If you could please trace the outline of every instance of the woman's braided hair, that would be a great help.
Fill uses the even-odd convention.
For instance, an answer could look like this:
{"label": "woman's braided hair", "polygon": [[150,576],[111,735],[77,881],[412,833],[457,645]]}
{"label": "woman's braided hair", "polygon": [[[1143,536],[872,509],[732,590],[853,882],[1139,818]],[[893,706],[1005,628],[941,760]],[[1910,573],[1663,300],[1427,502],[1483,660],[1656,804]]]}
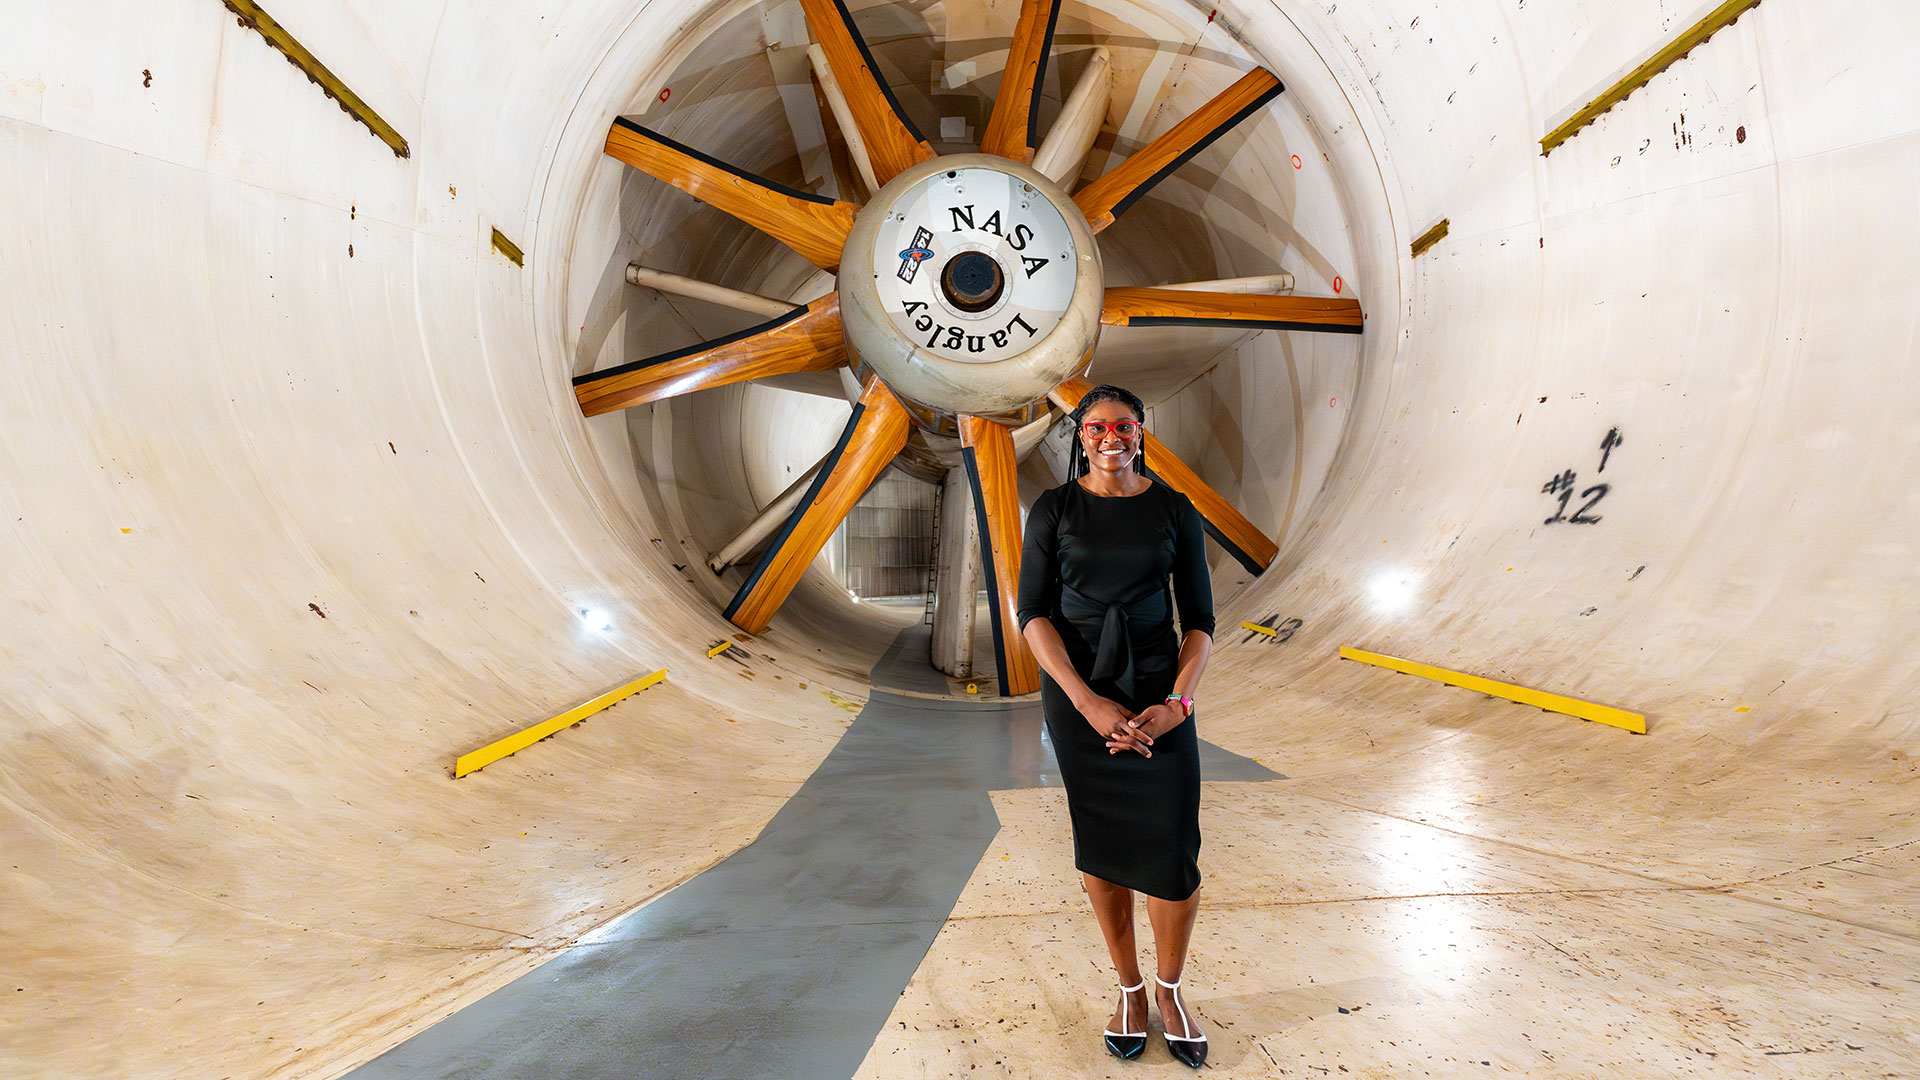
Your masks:
{"label": "woman's braided hair", "polygon": [[[1143,423],[1145,408],[1141,399],[1129,390],[1109,384],[1102,384],[1089,390],[1069,416],[1074,428],[1068,480],[1072,481],[1090,473],[1090,463],[1079,435],[1079,430],[1087,412],[1095,405],[1103,402],[1116,401],[1126,405],[1133,411],[1135,418]],[[1133,470],[1142,475],[1148,474],[1144,459],[1144,441],[1133,460]]]}

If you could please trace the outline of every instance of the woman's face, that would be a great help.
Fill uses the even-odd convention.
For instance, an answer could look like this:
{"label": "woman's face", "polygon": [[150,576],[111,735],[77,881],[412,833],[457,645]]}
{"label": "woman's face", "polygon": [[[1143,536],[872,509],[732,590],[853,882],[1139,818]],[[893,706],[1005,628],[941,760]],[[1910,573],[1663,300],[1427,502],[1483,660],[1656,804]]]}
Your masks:
{"label": "woman's face", "polygon": [[[1084,414],[1078,434],[1094,474],[1112,475],[1132,470],[1134,461],[1138,457],[1143,435],[1140,419],[1126,403],[1108,400],[1096,403]],[[1130,428],[1132,434],[1122,434]]]}

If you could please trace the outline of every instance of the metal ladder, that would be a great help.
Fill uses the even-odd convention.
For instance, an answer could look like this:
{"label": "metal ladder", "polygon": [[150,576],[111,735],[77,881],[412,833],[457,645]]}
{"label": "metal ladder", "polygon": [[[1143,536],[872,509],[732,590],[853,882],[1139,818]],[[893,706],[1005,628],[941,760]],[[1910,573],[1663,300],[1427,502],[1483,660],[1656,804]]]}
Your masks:
{"label": "metal ladder", "polygon": [[945,485],[936,485],[934,493],[932,523],[930,532],[925,606],[922,624],[931,626],[934,620],[935,599],[938,584],[940,541],[940,526],[942,515],[942,504]]}

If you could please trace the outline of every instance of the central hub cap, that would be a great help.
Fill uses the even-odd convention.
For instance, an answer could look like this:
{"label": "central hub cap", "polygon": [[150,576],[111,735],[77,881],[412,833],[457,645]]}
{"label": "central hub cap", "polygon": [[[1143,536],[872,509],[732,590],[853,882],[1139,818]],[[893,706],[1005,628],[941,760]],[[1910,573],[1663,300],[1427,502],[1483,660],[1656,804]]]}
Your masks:
{"label": "central hub cap", "polygon": [[862,210],[843,250],[839,289],[846,337],[856,363],[880,376],[901,397],[942,412],[984,414],[1014,409],[1043,398],[1055,385],[1082,370],[1099,333],[1103,283],[1098,252],[1084,216],[1061,188],[1030,168],[994,155],[944,156],[907,170],[883,187]]}
{"label": "central hub cap", "polygon": [[948,260],[941,274],[941,286],[943,294],[949,303],[967,313],[976,313],[990,309],[1004,290],[1005,278],[998,263],[992,257],[976,251],[964,251]]}

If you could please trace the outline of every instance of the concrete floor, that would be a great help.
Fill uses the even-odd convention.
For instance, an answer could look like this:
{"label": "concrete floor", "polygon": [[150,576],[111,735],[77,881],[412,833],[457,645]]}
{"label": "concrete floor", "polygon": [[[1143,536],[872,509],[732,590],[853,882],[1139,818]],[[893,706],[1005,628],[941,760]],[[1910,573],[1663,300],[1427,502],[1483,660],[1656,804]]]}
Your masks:
{"label": "concrete floor", "polygon": [[[1235,1076],[1401,1075],[1907,1077],[1920,1057],[1920,933],[1916,933],[1915,843],[1864,836],[1843,852],[1824,850],[1822,832],[1869,825],[1865,791],[1833,791],[1827,821],[1794,823],[1808,803],[1752,795],[1736,814],[1669,828],[1648,819],[1726,775],[1712,750],[1675,768],[1647,738],[1349,664],[1322,672],[1344,699],[1333,707],[1277,686],[1268,717],[1314,708],[1338,733],[1293,732],[1243,713],[1202,719],[1300,775],[1289,777],[1207,743],[1204,769],[1204,899],[1185,987],[1213,1042],[1209,1070]],[[1115,1063],[1098,1043],[1112,1000],[1104,949],[1077,882],[1064,803],[1034,704],[930,700],[924,626],[906,628],[873,671],[875,690],[851,728],[751,845],[351,1074],[354,1078],[719,1076],[801,1077],[1185,1075],[1157,1043],[1140,1063]],[[1808,758],[1767,763],[1783,792],[1837,782],[1838,762]],[[1912,763],[1890,755],[1885,763],[1852,762],[1858,783],[1915,791]],[[1540,768],[1583,792],[1540,790]],[[1741,834],[1773,837],[1773,850],[1742,848]],[[1259,657],[1257,638],[1227,655]]]}
{"label": "concrete floor", "polygon": [[[1320,687],[1279,689],[1268,715],[1313,715],[1319,733],[1212,722],[1209,735],[1292,774],[1285,783],[1206,783],[1202,807],[1204,895],[1184,991],[1212,1038],[1209,1070],[1230,1076],[1913,1077],[1920,1057],[1920,953],[1914,840],[1871,812],[1809,821],[1810,800],[1759,794],[1729,814],[1702,814],[1702,793],[1746,770],[1732,753],[1666,766],[1648,739],[1383,673],[1328,673],[1341,702],[1330,708]],[[1159,1045],[1137,1066],[1106,1059],[1096,1039],[1113,1001],[1102,945],[1071,872],[1065,803],[1057,790],[996,792],[1002,828],[857,1076],[1185,1075]],[[1890,759],[1868,767],[1881,791],[1832,791],[1835,759],[1775,760],[1763,754],[1775,793],[1819,791],[1829,807],[1915,791],[1911,763]],[[1686,813],[1685,828],[1658,818]]]}
{"label": "concrete floor", "polygon": [[[1920,276],[1908,271],[1920,242],[1920,7],[1907,0],[1765,0],[1546,157],[1540,137],[1687,25],[1700,4],[1419,0],[1178,3],[1066,5],[1058,41],[1069,75],[1096,43],[1113,50],[1114,95],[1083,181],[1155,137],[1257,61],[1288,90],[1101,236],[1110,281],[1140,283],[1290,272],[1301,295],[1355,295],[1369,316],[1360,337],[1109,329],[1092,373],[1140,389],[1158,435],[1281,544],[1279,561],[1257,580],[1214,553],[1222,637],[1201,695],[1205,738],[1288,779],[1209,782],[1190,999],[1214,1034],[1214,1071],[1253,1076],[1920,1076],[1920,653]],[[588,421],[567,390],[571,376],[735,329],[726,314],[625,285],[630,258],[739,289],[794,296],[815,281],[812,265],[602,154],[612,116],[658,119],[716,156],[804,187],[824,160],[792,1],[348,0],[265,6],[410,142],[401,158],[212,0],[12,5],[0,42],[0,632],[0,1077],[323,1078],[347,1074],[533,973],[582,966],[600,939],[727,865],[869,735],[855,716],[886,699],[869,675],[918,614],[853,603],[826,573],[811,573],[767,633],[710,660],[738,574],[702,564],[836,437],[845,401],[744,385]],[[1071,875],[1060,792],[968,774],[976,858],[954,857],[893,963],[890,1012],[808,1026],[862,1076],[1117,1075],[1094,1041],[1111,981]],[[926,130],[991,98],[1012,5],[853,3]],[[1347,644],[1644,711],[1643,737],[1338,660]],[[661,667],[666,682],[478,774],[452,779],[453,757]],[[1018,743],[1001,723],[977,752],[1011,775]],[[1232,633],[1243,619],[1291,626],[1284,641]],[[1558,515],[1569,472],[1589,518]],[[1416,258],[1411,243],[1444,219],[1448,236]],[[1127,1072],[1175,1073],[1159,1048]]]}
{"label": "concrete floor", "polygon": [[[834,749],[752,843],[646,906],[609,923],[549,962],[349,1074],[356,1080],[565,1076],[588,1080],[641,1076],[842,1077],[855,1073],[1001,829],[991,793],[1059,786],[1036,702],[936,701],[881,690],[883,686],[923,687],[938,677],[925,662],[929,628],[918,625],[905,629],[872,674],[877,690]],[[1203,743],[1202,767],[1208,776],[1243,782],[1282,779],[1255,763]]]}

